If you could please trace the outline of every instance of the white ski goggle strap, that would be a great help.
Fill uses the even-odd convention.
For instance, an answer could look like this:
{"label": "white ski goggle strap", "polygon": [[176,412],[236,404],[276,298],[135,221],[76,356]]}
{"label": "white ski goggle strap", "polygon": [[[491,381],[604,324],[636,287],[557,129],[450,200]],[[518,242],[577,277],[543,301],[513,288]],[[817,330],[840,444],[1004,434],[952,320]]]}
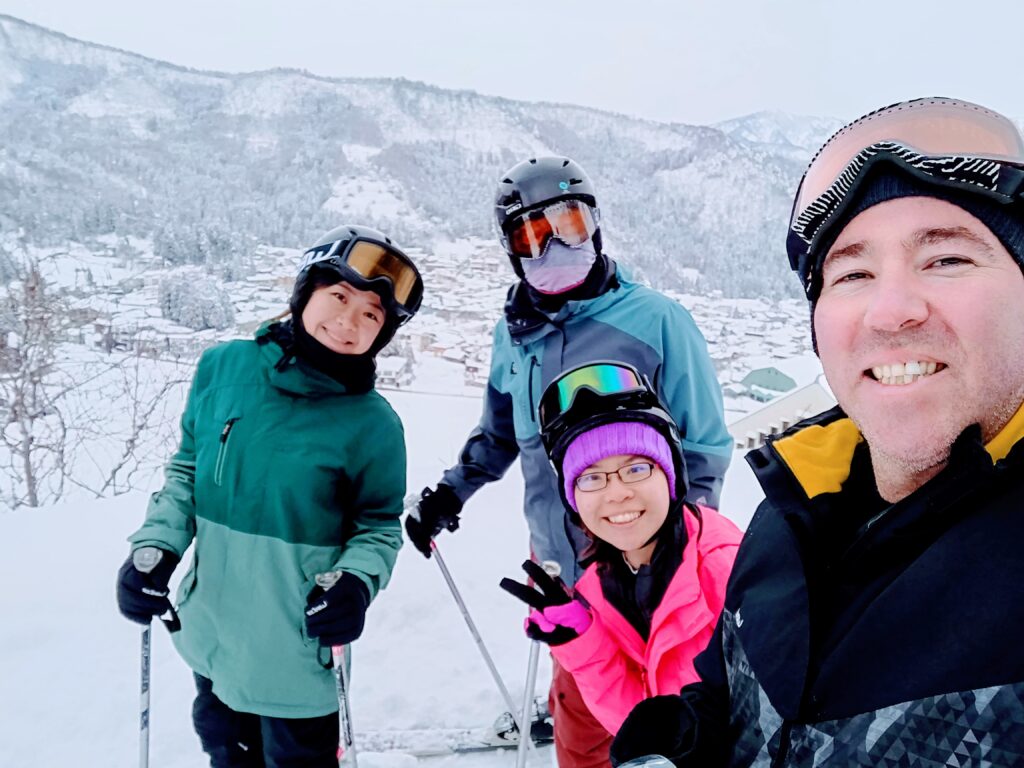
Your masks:
{"label": "white ski goggle strap", "polygon": [[1005,204],[1024,199],[1024,139],[1012,121],[981,106],[953,99],[934,98],[903,102],[862,117],[839,131],[821,148],[808,167],[801,182],[792,210],[787,245],[791,268],[797,272],[807,291],[811,291],[820,255],[817,247],[871,168],[879,162],[893,162],[909,174],[929,182],[987,196]]}

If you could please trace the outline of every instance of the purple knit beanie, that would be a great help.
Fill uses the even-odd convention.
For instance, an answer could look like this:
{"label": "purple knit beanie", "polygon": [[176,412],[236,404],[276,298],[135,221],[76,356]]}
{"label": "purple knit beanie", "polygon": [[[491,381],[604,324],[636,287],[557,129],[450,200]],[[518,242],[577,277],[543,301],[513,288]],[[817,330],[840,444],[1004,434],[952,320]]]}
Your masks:
{"label": "purple knit beanie", "polygon": [[562,461],[565,499],[574,511],[578,512],[574,496],[574,485],[577,478],[587,467],[610,456],[621,455],[636,455],[648,457],[658,464],[668,478],[670,497],[674,500],[676,496],[676,478],[672,452],[665,438],[652,426],[640,422],[622,421],[598,426],[579,435],[569,445]]}

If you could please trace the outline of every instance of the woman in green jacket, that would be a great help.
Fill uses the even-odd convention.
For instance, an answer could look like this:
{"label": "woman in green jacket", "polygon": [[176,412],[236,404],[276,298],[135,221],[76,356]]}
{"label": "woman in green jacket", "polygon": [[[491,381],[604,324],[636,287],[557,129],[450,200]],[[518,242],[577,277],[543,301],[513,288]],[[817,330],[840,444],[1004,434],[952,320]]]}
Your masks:
{"label": "woman in green jacket", "polygon": [[[401,544],[400,517],[405,489],[405,446],[401,421],[374,388],[375,355],[416,312],[422,297],[422,280],[413,262],[383,234],[367,227],[345,226],[330,231],[305,253],[290,301],[291,319],[261,326],[253,340],[230,341],[205,351],[199,362],[182,420],[182,443],[166,467],[165,486],[151,498],[143,526],[129,538],[133,553],[119,571],[118,602],[123,615],[143,625],[169,610],[168,580],[184,552],[194,539],[193,559],[177,593],[181,629],[173,635],[178,650],[195,674],[198,692],[193,712],[194,724],[213,767],[296,765],[337,768],[338,702],[331,670],[329,646],[349,644],[361,634],[367,605],[388,580]],[[326,591],[315,584],[317,575],[334,571],[339,579]]]}

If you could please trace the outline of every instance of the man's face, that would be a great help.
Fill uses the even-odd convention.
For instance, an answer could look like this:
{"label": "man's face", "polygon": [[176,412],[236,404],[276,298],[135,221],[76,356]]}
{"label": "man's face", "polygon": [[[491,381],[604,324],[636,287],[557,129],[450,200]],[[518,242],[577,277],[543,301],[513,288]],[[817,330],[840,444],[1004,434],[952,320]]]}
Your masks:
{"label": "man's face", "polygon": [[967,426],[980,422],[986,441],[999,431],[1024,399],[1024,273],[988,227],[959,207],[934,198],[908,197],[881,203],[861,213],[847,225],[825,258],[823,286],[814,317],[819,353],[827,380],[840,404],[868,440],[878,475],[880,458],[892,462],[895,470],[911,475],[933,475],[946,461],[951,444]]}

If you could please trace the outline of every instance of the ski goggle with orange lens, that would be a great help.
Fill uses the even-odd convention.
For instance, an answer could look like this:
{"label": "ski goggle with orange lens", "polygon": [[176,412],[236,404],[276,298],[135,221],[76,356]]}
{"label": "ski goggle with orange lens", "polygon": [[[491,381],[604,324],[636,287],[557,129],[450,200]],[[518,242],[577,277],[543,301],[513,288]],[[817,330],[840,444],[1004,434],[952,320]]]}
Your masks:
{"label": "ski goggle with orange lens", "polygon": [[390,307],[404,322],[415,314],[421,304],[423,292],[423,282],[418,270],[409,258],[402,252],[377,242],[353,238],[346,238],[310,248],[305,252],[299,272],[315,264],[327,264],[337,269],[344,275],[354,277],[353,283],[359,288],[372,290],[383,281],[387,283]]}
{"label": "ski goggle with orange lens", "polygon": [[1015,125],[1005,117],[980,106],[954,99],[932,98],[900,103],[866,115],[837,132],[814,157],[801,180],[791,216],[787,247],[791,268],[798,274],[809,296],[813,295],[824,254],[818,249],[834,222],[839,220],[870,170],[881,163],[892,164],[924,182],[987,197],[1004,204],[1024,203],[1024,140]]}
{"label": "ski goggle with orange lens", "polygon": [[614,420],[616,413],[629,411],[634,420],[653,421],[663,424],[670,432],[676,429],[675,424],[664,409],[659,399],[644,377],[633,366],[623,363],[601,361],[587,364],[568,371],[551,382],[542,395],[538,410],[541,437],[547,451],[554,458],[555,447],[565,444],[565,435],[581,431],[596,418]]}
{"label": "ski goggle with orange lens", "polygon": [[507,227],[504,237],[506,246],[511,254],[524,259],[535,259],[543,256],[551,239],[556,238],[571,247],[577,247],[590,240],[598,228],[599,212],[580,200],[565,200],[543,207],[528,211],[517,218]]}

